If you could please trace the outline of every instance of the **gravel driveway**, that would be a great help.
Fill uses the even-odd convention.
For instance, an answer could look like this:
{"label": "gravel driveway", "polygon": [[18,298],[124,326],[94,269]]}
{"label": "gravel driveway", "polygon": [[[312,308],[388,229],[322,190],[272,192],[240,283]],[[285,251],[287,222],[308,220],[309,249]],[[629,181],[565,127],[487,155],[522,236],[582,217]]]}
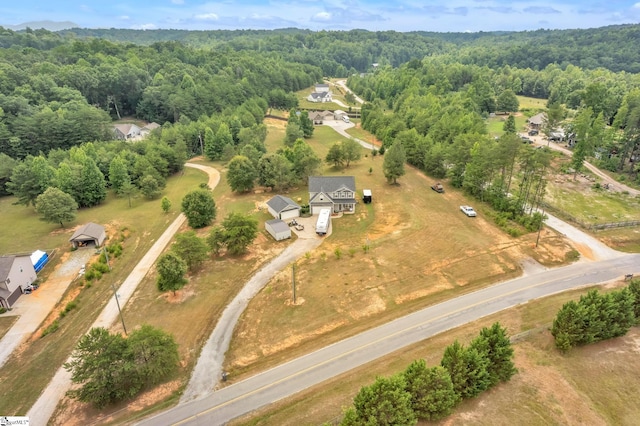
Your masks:
{"label": "gravel driveway", "polygon": [[[144,256],[117,290],[118,298],[122,307],[125,305],[151,267],[186,219],[181,213],[158,239]],[[59,402],[71,385],[71,374],[61,366],[28,413],[31,423],[35,425],[47,425]],[[115,299],[111,298],[91,328],[102,327],[109,328],[118,318],[118,311]],[[184,166],[199,169],[209,174],[208,186],[213,190],[218,183],[221,176],[217,170],[203,165],[188,163]]]}

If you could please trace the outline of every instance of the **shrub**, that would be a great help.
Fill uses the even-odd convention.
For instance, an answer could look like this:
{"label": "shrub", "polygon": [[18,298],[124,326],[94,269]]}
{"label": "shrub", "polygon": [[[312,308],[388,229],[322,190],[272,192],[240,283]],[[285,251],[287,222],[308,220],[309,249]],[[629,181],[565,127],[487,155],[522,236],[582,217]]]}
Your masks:
{"label": "shrub", "polygon": [[3,307],[0,307],[0,314],[5,314],[3,313],[7,312],[7,308]]}
{"label": "shrub", "polygon": [[342,256],[342,251],[338,246],[334,251],[334,252],[336,259],[340,259]]}
{"label": "shrub", "polygon": [[53,333],[59,329],[59,322],[56,318],[56,320],[54,320],[52,324],[45,328],[42,333],[41,338],[42,338],[48,335],[49,334]]}

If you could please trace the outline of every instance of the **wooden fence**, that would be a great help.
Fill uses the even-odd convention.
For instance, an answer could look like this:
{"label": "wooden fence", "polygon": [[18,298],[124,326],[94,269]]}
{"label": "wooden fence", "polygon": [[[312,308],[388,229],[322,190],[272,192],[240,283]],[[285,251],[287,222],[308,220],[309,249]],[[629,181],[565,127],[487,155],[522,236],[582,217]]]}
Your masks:
{"label": "wooden fence", "polygon": [[640,226],[640,220],[603,223],[587,223],[577,218],[566,212],[546,203],[542,203],[545,210],[546,210],[562,219],[577,225],[584,229],[596,231],[601,230],[617,228]]}

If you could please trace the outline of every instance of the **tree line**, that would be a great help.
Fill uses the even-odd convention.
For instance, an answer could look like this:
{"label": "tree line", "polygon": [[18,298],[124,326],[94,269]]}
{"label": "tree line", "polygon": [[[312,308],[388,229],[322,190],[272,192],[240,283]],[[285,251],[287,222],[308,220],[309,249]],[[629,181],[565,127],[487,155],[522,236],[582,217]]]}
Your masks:
{"label": "tree line", "polygon": [[[236,51],[246,50],[276,52],[291,60],[312,64],[321,67],[324,75],[345,77],[355,72],[367,72],[373,63],[395,67],[414,59],[440,55],[456,62],[497,68],[508,65],[524,69],[540,70],[551,64],[557,64],[564,68],[570,64],[586,69],[604,68],[615,72],[624,71],[630,73],[640,73],[640,54],[633,41],[637,39],[640,32],[640,25],[616,25],[597,28],[581,29],[521,31],[501,31],[469,33],[446,32],[442,33],[421,31],[409,32],[353,30],[349,31],[314,31],[292,28],[273,30],[228,30],[196,31],[174,30],[76,29],[65,30],[60,33],[66,38],[101,38],[116,41],[147,45],[164,42],[175,41],[196,47],[215,49],[228,47]],[[25,37],[24,43],[38,43],[32,39]]]}
{"label": "tree line", "polygon": [[571,348],[625,335],[633,325],[640,324],[640,280],[635,279],[631,282],[628,287],[603,294],[595,290],[591,290],[577,301],[570,301],[564,304],[557,314],[553,322],[551,332],[554,337],[556,346],[563,351],[567,351]]}
{"label": "tree line", "polygon": [[[159,43],[149,46],[111,42],[103,39],[83,39],[42,31],[16,32],[0,29],[0,152],[16,159],[48,152],[52,149],[67,149],[85,142],[113,140],[111,120],[132,116],[158,124],[196,121],[202,117],[228,113],[229,109],[236,112],[240,121],[251,121],[251,99],[275,108],[291,108],[298,104],[292,92],[306,88],[323,79],[321,69],[307,63],[288,61],[266,52],[235,51],[229,48],[215,50],[191,47],[175,42]],[[246,112],[234,110],[244,104]]]}
{"label": "tree line", "polygon": [[353,400],[353,406],[347,409],[340,424],[345,426],[358,425],[414,425],[420,420],[434,421],[448,416],[460,401],[478,396],[484,391],[502,382],[508,381],[517,371],[513,363],[513,349],[505,329],[499,323],[495,323],[489,328],[483,328],[477,337],[466,347],[457,341],[446,348],[439,366],[427,367],[425,360],[416,360],[401,373],[387,378],[378,376],[372,385],[362,387]]}

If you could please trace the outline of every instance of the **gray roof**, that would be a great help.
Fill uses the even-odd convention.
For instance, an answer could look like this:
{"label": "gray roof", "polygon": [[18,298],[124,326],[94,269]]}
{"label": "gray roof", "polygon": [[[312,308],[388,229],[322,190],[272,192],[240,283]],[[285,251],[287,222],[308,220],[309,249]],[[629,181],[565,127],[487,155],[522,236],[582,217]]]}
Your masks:
{"label": "gray roof", "polygon": [[310,176],[308,183],[309,192],[316,193],[320,192],[331,193],[336,191],[344,187],[355,192],[356,191],[355,178],[354,176]]}
{"label": "gray roof", "polygon": [[288,225],[283,221],[280,219],[273,219],[266,221],[265,224],[269,224],[273,230],[277,233],[282,232],[284,232],[290,229]]}
{"label": "gray roof", "polygon": [[275,212],[280,213],[284,211],[295,209],[300,209],[299,205],[289,198],[281,195],[276,195],[267,202],[267,205],[272,208]]}
{"label": "gray roof", "polygon": [[81,236],[87,236],[92,238],[99,239],[104,231],[105,230],[103,226],[95,223],[89,222],[75,231],[69,241],[71,241]]}
{"label": "gray roof", "polygon": [[543,124],[543,123],[546,119],[546,114],[544,113],[540,113],[530,117],[527,121],[527,122],[532,124],[539,125]]}
{"label": "gray roof", "polygon": [[315,99],[321,99],[327,97],[329,97],[329,92],[313,92],[312,94],[311,92],[311,97]]}
{"label": "gray roof", "polygon": [[151,122],[143,127],[142,129],[151,130],[153,130],[157,128],[161,127],[158,123],[154,122]]}
{"label": "gray roof", "polygon": [[8,277],[12,266],[15,259],[15,256],[1,256],[0,259],[0,282],[5,282]]}

